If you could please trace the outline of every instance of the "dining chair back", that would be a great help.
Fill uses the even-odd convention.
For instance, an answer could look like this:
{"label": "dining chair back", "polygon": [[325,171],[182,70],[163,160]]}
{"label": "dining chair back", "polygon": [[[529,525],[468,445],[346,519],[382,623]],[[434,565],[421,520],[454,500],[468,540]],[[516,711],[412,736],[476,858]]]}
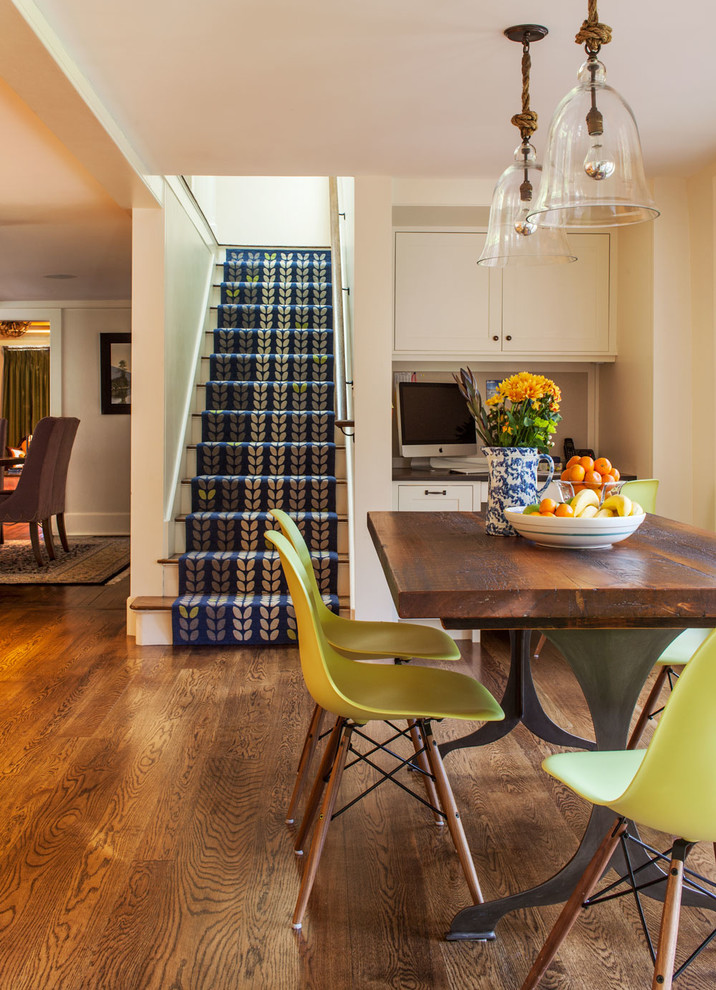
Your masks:
{"label": "dining chair back", "polygon": [[624,482],[620,489],[621,493],[626,495],[633,501],[635,501],[641,505],[645,512],[652,513],[656,513],[656,501],[659,485],[659,479],[637,479]]}
{"label": "dining chair back", "polygon": [[42,524],[49,552],[48,536],[52,502],[52,489],[58,450],[58,417],[46,417],[37,422],[15,491],[2,493],[0,504],[0,522],[28,523],[34,555],[39,566],[44,566],[44,561],[40,549],[38,523]]}
{"label": "dining chair back", "polygon": [[[8,423],[7,418],[0,417],[0,457],[4,457],[6,453],[7,437],[7,429]],[[0,493],[4,491],[5,477],[5,471],[4,467],[0,466]],[[0,524],[0,544],[4,543],[3,529],[2,524]]]}
{"label": "dining chair back", "polygon": [[[629,838],[626,823],[628,819],[678,838],[671,848],[671,862],[667,873],[659,948],[655,959],[654,986],[671,987],[685,859],[692,844],[698,841],[716,842],[716,789],[713,785],[713,767],[716,763],[716,721],[713,717],[713,698],[716,694],[716,631],[712,631],[693,655],[678,682],[646,750],[554,754],[543,761],[543,769],[593,804],[609,807],[620,817],[617,825],[605,839],[585,871],[521,989],[530,990],[537,985],[572,926],[583,904],[587,902],[619,841]],[[654,882],[649,876],[644,885]],[[715,902],[716,895],[707,893]]]}
{"label": "dining chair back", "polygon": [[[420,744],[410,758],[398,762],[423,772],[420,760],[423,756],[439,805],[431,809],[444,817],[459,856],[473,900],[482,900],[479,883],[459,815],[430,724],[431,718],[451,718],[486,721],[504,718],[501,707],[483,685],[470,676],[441,668],[359,662],[337,652],[326,639],[308,585],[305,568],[296,550],[282,532],[267,531],[266,540],[279,554],[295,610],[300,660],[305,684],[317,705],[337,718],[325,749],[296,842],[296,852],[302,853],[303,842],[318,815],[293,918],[294,928],[300,928],[317,870],[349,750],[357,762],[368,759],[372,768],[377,769],[373,754],[379,751],[394,757],[393,741],[404,734]],[[408,731],[396,733],[388,745],[371,737],[371,758],[367,758],[351,747],[353,733],[372,720],[391,722],[400,719],[408,721]],[[393,780],[394,773],[380,772],[383,780]]]}
{"label": "dining chair back", "polygon": [[67,540],[64,517],[66,498],[66,487],[70,458],[80,420],[74,417],[59,417],[58,421],[57,434],[57,443],[58,447],[52,484],[51,503],[51,515],[55,515],[61,543],[65,551],[69,551],[69,545]]}

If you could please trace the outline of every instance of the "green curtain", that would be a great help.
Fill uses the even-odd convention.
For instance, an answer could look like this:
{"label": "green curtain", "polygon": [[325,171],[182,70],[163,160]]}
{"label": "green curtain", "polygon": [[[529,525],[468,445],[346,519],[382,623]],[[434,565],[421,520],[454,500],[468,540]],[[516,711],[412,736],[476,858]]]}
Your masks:
{"label": "green curtain", "polygon": [[32,433],[37,422],[42,418],[49,415],[49,392],[50,348],[11,347],[5,346],[3,350],[2,414],[8,421],[7,444],[16,448],[22,439]]}

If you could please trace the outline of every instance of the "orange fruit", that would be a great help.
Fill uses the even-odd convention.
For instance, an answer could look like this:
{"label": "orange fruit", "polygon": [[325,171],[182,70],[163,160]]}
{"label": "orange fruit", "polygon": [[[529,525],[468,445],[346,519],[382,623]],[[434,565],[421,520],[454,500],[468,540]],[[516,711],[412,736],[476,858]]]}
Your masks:
{"label": "orange fruit", "polygon": [[587,455],[585,455],[579,458],[579,462],[585,471],[594,469],[594,459]]}
{"label": "orange fruit", "polygon": [[541,500],[539,510],[541,514],[554,514],[558,506],[555,500],[551,498],[545,498]]}
{"label": "orange fruit", "polygon": [[580,464],[580,459],[579,455],[573,455],[567,462],[565,466],[567,468],[569,468],[576,464]]}
{"label": "orange fruit", "polygon": [[565,480],[578,483],[583,481],[585,476],[585,467],[579,463],[567,469],[565,472],[566,477],[563,479]]}
{"label": "orange fruit", "polygon": [[555,516],[560,517],[574,517],[574,510],[570,504],[566,503],[562,503],[557,506],[557,508],[555,512]]}
{"label": "orange fruit", "polygon": [[602,481],[602,475],[595,470],[586,470],[584,477],[584,483],[591,485],[601,485]]}
{"label": "orange fruit", "polygon": [[575,494],[585,489],[587,486],[583,484],[574,484],[573,486],[573,490]]}
{"label": "orange fruit", "polygon": [[602,476],[602,484],[611,484],[615,483],[617,479],[615,478],[613,474],[609,473],[603,473]]}
{"label": "orange fruit", "polygon": [[615,481],[619,481],[620,479],[620,473],[618,469],[614,467],[612,467],[611,473],[613,476]]}
{"label": "orange fruit", "polygon": [[594,466],[594,470],[598,472],[603,475],[610,473],[612,467],[611,463],[606,457],[600,457],[595,460]]}

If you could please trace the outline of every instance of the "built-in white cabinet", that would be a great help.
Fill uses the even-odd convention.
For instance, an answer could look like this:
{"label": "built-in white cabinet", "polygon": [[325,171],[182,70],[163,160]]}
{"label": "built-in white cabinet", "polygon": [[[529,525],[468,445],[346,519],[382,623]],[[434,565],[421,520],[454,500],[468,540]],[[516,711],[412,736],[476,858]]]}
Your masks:
{"label": "built-in white cabinet", "polygon": [[478,511],[487,497],[487,482],[456,483],[440,481],[421,481],[419,482],[393,482],[393,506],[399,511]]}
{"label": "built-in white cabinet", "polygon": [[426,357],[442,360],[460,356],[474,356],[499,360],[512,355],[538,356],[556,360],[605,360],[615,355],[614,331],[610,317],[610,233],[569,234],[570,243],[578,258],[575,263],[489,269],[476,265],[485,241],[485,232],[473,230],[395,230],[395,358]]}
{"label": "built-in white cabinet", "polygon": [[405,352],[464,352],[475,348],[477,330],[484,333],[490,322],[491,289],[494,297],[495,281],[489,270],[475,264],[485,244],[485,234],[473,232],[397,231],[395,235],[395,350]]}

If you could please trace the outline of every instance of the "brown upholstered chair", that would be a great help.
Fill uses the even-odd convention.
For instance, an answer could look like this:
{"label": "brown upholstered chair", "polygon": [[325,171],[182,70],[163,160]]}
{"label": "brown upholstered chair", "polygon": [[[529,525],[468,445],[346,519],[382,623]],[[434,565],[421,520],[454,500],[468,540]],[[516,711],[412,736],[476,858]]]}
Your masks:
{"label": "brown upholstered chair", "polygon": [[[6,457],[7,433],[7,418],[0,418],[0,457]],[[0,493],[4,490],[5,472],[5,468],[0,466]],[[0,523],[0,544],[4,543],[3,530],[2,525]]]}
{"label": "brown upholstered chair", "polygon": [[[69,545],[67,539],[64,520],[66,483],[71,452],[79,424],[79,419],[72,417],[60,417],[57,421],[56,435],[58,448],[52,485],[50,516],[56,516],[58,532],[63,549],[69,552]],[[55,559],[51,528],[49,524],[47,530],[43,527],[46,545],[51,559]]]}
{"label": "brown upholstered chair", "polygon": [[0,493],[0,524],[7,522],[29,524],[31,541],[35,558],[39,566],[44,566],[45,562],[41,553],[38,524],[42,524],[45,540],[50,530],[50,517],[52,513],[52,498],[55,469],[59,448],[60,420],[55,417],[45,417],[37,423],[16,490]]}

